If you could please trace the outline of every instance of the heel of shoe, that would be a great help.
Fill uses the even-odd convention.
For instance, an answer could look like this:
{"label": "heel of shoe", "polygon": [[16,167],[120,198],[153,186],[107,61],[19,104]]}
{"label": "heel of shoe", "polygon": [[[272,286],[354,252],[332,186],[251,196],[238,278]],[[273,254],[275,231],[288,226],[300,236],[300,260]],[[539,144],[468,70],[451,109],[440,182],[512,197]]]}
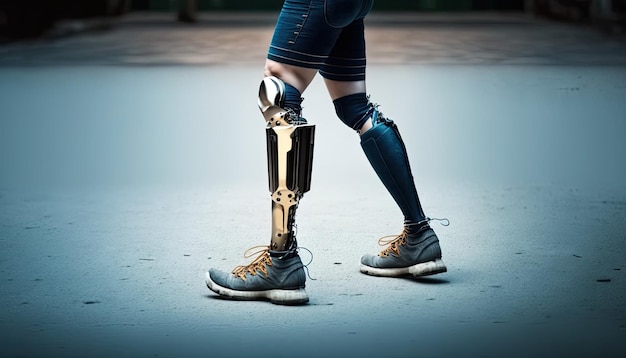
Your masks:
{"label": "heel of shoe", "polygon": [[271,302],[275,304],[290,305],[299,305],[307,303],[309,300],[308,296],[304,288],[298,288],[300,289],[286,290],[282,290],[276,289],[268,291],[267,297]]}
{"label": "heel of shoe", "polygon": [[409,273],[412,275],[417,277],[422,276],[432,275],[440,273],[447,272],[447,268],[441,259],[435,259],[435,260],[422,263],[414,265],[409,268]]}

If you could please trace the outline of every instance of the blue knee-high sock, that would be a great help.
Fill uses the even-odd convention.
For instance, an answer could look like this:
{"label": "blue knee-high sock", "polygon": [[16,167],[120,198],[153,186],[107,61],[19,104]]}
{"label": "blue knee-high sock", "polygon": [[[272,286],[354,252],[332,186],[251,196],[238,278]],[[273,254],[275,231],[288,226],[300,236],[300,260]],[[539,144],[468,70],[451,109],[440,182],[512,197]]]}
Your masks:
{"label": "blue knee-high sock", "polygon": [[382,122],[378,122],[378,111],[375,111],[372,120],[374,126],[361,135],[361,146],[372,166],[381,180],[392,196],[404,215],[405,225],[410,235],[416,233],[426,224],[424,215],[414,182],[404,143],[395,124],[387,119],[382,119]]}
{"label": "blue knee-high sock", "polygon": [[361,146],[371,165],[403,213],[406,225],[409,233],[416,233],[423,225],[414,225],[420,222],[424,222],[425,218],[415,186],[405,147],[396,125],[390,120],[382,117],[376,108],[369,101],[365,93],[359,93],[335,99],[334,104],[337,115],[345,124],[355,130],[359,130],[370,117],[374,126],[361,135]]}

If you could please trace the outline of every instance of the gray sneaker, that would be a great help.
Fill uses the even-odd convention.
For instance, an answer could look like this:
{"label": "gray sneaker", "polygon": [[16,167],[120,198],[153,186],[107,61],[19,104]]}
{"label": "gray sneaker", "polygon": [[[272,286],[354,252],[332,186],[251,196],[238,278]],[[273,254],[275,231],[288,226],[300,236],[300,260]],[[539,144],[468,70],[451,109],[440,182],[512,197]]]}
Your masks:
{"label": "gray sneaker", "polygon": [[377,255],[366,255],[362,256],[361,261],[360,271],[368,275],[392,277],[398,277],[410,275],[415,276],[423,276],[446,272],[447,268],[441,259],[442,256],[438,238],[432,229],[427,226],[417,234],[415,236],[407,234],[406,229],[403,233],[391,240],[387,239],[391,237],[384,237],[379,240],[380,245],[389,245]]}
{"label": "gray sneaker", "polygon": [[[260,253],[248,266],[238,266],[230,273],[212,269],[205,274],[205,281],[209,289],[222,296],[233,299],[242,300],[268,300],[275,304],[294,305],[307,303],[309,299],[305,289],[306,277],[303,264],[296,251],[280,256],[265,247]],[[248,258],[256,253],[243,255]]]}

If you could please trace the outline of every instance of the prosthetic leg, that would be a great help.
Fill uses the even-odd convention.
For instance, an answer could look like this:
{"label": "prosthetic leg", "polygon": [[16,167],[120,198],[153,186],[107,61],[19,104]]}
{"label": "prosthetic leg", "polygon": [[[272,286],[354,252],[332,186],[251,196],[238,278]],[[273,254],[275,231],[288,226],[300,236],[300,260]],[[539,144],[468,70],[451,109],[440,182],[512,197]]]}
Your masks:
{"label": "prosthetic leg", "polygon": [[213,268],[204,276],[208,288],[222,296],[243,300],[255,300],[266,299],[277,304],[303,304],[309,301],[305,288],[306,278],[303,265],[297,251],[294,219],[299,200],[310,188],[314,135],[314,126],[307,124],[305,119],[291,109],[285,107],[285,83],[276,77],[267,77],[262,81],[259,91],[258,103],[267,123],[266,133],[267,141],[269,188],[272,199],[272,231],[271,242],[268,248],[251,253],[246,252],[245,257],[259,254],[249,265],[237,266],[230,274]]}
{"label": "prosthetic leg", "polygon": [[297,246],[295,235],[295,214],[298,204],[304,193],[309,192],[311,177],[315,126],[307,124],[306,120],[291,110],[284,108],[284,82],[273,76],[263,78],[259,91],[259,107],[267,123],[266,134],[267,146],[269,189],[272,199],[272,231],[270,249],[275,252],[289,252],[294,250]]}

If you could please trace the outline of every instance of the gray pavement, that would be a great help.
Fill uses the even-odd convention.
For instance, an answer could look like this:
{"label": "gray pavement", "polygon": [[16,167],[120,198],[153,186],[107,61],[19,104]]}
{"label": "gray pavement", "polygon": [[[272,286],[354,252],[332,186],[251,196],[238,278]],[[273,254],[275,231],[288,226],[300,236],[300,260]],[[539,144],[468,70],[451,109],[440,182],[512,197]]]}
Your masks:
{"label": "gray pavement", "polygon": [[267,15],[251,14],[244,23],[206,17],[196,27],[174,23],[166,15],[130,14],[105,29],[0,46],[0,304],[0,356],[372,356],[622,356],[626,348],[626,264],[624,246],[626,227],[626,141],[626,69],[624,43],[587,27],[511,15],[474,14],[373,17],[368,32],[368,89],[386,114],[400,125],[427,215],[450,218],[450,227],[436,226],[450,272],[422,280],[373,278],[357,272],[360,254],[379,250],[376,239],[401,230],[401,215],[369,167],[354,134],[339,123],[319,77],[305,94],[304,115],[318,125],[312,189],[302,200],[298,214],[298,242],[313,253],[307,290],[312,302],[304,307],[283,307],[264,302],[235,302],[217,298],[203,286],[203,271],[212,266],[227,270],[246,261],[241,256],[248,247],[268,243],[270,201],[265,178],[264,124],[256,106],[256,93],[271,25]]}

